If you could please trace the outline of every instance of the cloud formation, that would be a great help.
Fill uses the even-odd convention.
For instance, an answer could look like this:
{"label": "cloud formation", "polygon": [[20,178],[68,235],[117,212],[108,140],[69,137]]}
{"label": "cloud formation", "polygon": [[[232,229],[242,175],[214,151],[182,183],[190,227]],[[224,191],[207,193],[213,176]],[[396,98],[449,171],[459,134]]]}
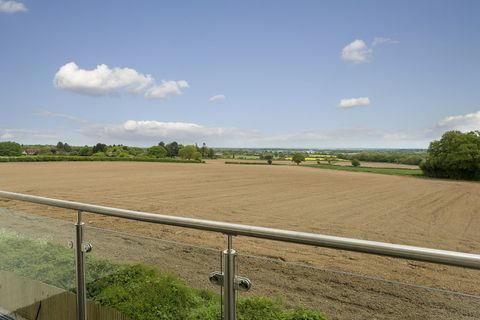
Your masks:
{"label": "cloud formation", "polygon": [[73,61],[62,66],[57,72],[54,77],[53,82],[57,88],[88,95],[98,96],[115,94],[119,94],[123,92],[134,94],[143,94],[146,98],[153,99],[162,99],[171,94],[182,94],[181,90],[189,87],[187,81],[183,80],[177,81],[164,81],[160,84],[156,84],[154,78],[150,75],[142,74],[131,68],[110,68],[104,64],[99,65],[94,69],[90,70],[82,69]]}
{"label": "cloud formation", "polygon": [[226,99],[226,96],[222,94],[218,94],[216,95],[215,95],[211,97],[210,97],[208,101],[212,102],[217,101],[222,101]]}
{"label": "cloud formation", "polygon": [[173,94],[179,95],[182,94],[182,89],[190,88],[186,80],[181,80],[179,81],[164,81],[159,85],[155,85],[148,89],[145,93],[145,97],[151,99],[162,99],[167,97],[168,95]]}
{"label": "cloud formation", "polygon": [[33,115],[42,117],[53,118],[59,118],[68,120],[79,123],[87,123],[87,120],[81,118],[66,114],[62,113],[53,112],[49,111],[43,111],[39,112],[33,113]]}
{"label": "cloud formation", "polygon": [[372,50],[368,48],[364,41],[357,39],[347,45],[342,49],[341,56],[343,60],[350,61],[356,63],[363,63],[369,61]]}
{"label": "cloud formation", "polygon": [[152,141],[169,140],[174,140],[182,142],[191,143],[195,141],[212,141],[217,143],[224,142],[233,142],[237,140],[254,137],[254,133],[248,133],[232,127],[210,127],[188,122],[166,122],[151,120],[129,120],[121,124],[114,124],[91,126],[82,130],[86,135],[115,140],[123,140],[148,142]]}
{"label": "cloud formation", "polygon": [[385,44],[396,44],[400,42],[391,38],[379,37],[375,37],[370,47],[366,44],[364,40],[357,39],[347,45],[342,49],[341,56],[343,60],[352,62],[357,63],[365,63],[371,61],[373,55],[374,47]]}
{"label": "cloud formation", "polygon": [[446,117],[438,122],[435,127],[438,130],[446,131],[449,130],[472,131],[476,130],[480,130],[480,111],[477,112],[461,115],[450,116]]}
{"label": "cloud formation", "polygon": [[3,140],[7,140],[14,139],[15,137],[14,135],[8,132],[5,133],[1,135],[0,134],[0,139]]}
{"label": "cloud formation", "polygon": [[367,97],[359,97],[357,98],[341,99],[341,100],[338,106],[341,108],[351,108],[361,106],[367,106],[371,103],[369,98]]}
{"label": "cloud formation", "polygon": [[394,39],[382,37],[375,37],[372,43],[372,46],[375,46],[383,44],[398,44],[399,42],[399,41]]}
{"label": "cloud formation", "polygon": [[6,13],[10,14],[19,12],[23,12],[27,11],[27,10],[26,6],[22,3],[17,1],[10,1],[0,0],[0,13]]}

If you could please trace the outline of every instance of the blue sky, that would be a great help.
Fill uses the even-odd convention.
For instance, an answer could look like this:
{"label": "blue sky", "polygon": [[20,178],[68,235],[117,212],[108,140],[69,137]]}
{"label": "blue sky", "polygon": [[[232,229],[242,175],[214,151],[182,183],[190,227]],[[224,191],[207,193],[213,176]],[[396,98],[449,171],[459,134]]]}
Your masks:
{"label": "blue sky", "polygon": [[427,147],[429,141],[452,129],[467,130],[480,129],[480,1],[474,1],[126,1],[0,1],[0,140],[12,140],[24,143],[55,143],[59,140],[78,145],[100,142],[146,146],[162,140],[236,147],[310,147],[314,148],[375,147]]}

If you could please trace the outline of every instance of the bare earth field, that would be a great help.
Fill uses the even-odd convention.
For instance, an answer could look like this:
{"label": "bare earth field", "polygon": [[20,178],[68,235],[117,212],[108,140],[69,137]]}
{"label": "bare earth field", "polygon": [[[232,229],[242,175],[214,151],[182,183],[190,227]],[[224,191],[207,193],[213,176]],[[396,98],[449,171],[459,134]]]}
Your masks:
{"label": "bare earth field", "polygon": [[[218,160],[204,164],[106,162],[0,163],[0,189],[37,195],[137,210],[326,234],[468,252],[480,252],[480,184],[331,170],[317,170],[299,166],[256,166],[226,165]],[[480,319],[480,299],[473,297],[463,297],[401,285],[320,270],[331,269],[406,283],[464,292],[480,297],[480,272],[471,270],[302,246],[239,237],[234,239],[234,247],[241,253],[272,258],[268,260],[244,257],[239,262],[240,273],[254,280],[254,294],[280,295],[290,304],[300,303],[323,310],[330,319],[418,319]],[[105,231],[97,233],[97,242],[102,244],[96,254],[131,261],[150,261],[183,277],[198,286],[204,286],[209,273],[218,264],[201,252],[195,260],[191,256],[192,249],[160,249],[168,245],[147,244]],[[87,215],[87,225],[218,249],[225,248],[225,236],[184,229],[150,225],[118,219]],[[0,199],[0,207],[16,212],[32,213],[73,221],[74,212]],[[33,231],[33,227],[25,220],[11,221],[2,210],[0,225]],[[297,262],[309,267],[298,267]]]}

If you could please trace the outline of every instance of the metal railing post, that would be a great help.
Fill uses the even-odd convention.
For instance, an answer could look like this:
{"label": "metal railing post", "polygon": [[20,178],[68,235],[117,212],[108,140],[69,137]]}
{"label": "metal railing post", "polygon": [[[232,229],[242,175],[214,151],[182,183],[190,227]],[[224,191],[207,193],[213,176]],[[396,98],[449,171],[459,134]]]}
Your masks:
{"label": "metal railing post", "polygon": [[232,235],[227,235],[228,242],[227,249],[223,253],[224,284],[224,302],[223,300],[224,306],[223,305],[224,312],[224,320],[236,320],[236,309],[235,270],[235,266],[236,252],[232,248]]}
{"label": "metal railing post", "polygon": [[77,290],[76,303],[77,307],[76,318],[78,320],[87,320],[87,314],[86,303],[87,299],[86,294],[85,269],[85,253],[83,247],[83,230],[84,224],[82,221],[82,211],[78,210],[77,213],[77,220],[75,224],[75,243],[74,243],[76,262],[76,280]]}

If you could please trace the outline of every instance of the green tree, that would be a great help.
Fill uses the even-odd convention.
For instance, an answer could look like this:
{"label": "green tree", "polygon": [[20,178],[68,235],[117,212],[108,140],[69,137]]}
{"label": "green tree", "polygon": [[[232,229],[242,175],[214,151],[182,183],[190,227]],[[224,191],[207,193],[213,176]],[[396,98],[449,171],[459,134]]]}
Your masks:
{"label": "green tree", "polygon": [[174,141],[165,146],[165,147],[167,150],[167,155],[170,157],[175,157],[179,155],[179,151],[180,147],[178,143]]}
{"label": "green tree", "polygon": [[207,154],[208,158],[212,159],[215,158],[215,150],[212,148],[208,148]]}
{"label": "green tree", "polygon": [[305,155],[302,153],[295,153],[292,157],[292,161],[296,163],[298,166],[301,162],[305,161]]}
{"label": "green tree", "polygon": [[426,176],[440,178],[476,180],[480,180],[480,131],[475,131],[464,133],[457,131],[449,131],[444,133],[440,140],[431,142],[427,154],[427,160],[421,163],[421,168]]}
{"label": "green tree", "polygon": [[358,159],[355,159],[351,160],[351,162],[352,166],[357,167],[359,167],[361,164],[359,160]]}
{"label": "green tree", "polygon": [[22,149],[21,145],[15,142],[0,142],[0,156],[18,156],[22,155]]}
{"label": "green tree", "polygon": [[263,155],[263,158],[268,161],[266,162],[271,165],[273,162],[273,155],[271,154],[267,154]]}
{"label": "green tree", "polygon": [[160,146],[153,146],[147,149],[147,155],[153,157],[159,158],[163,158],[166,157],[167,153],[167,151],[164,147]]}
{"label": "green tree", "polygon": [[99,153],[97,152],[105,153],[107,150],[107,145],[102,143],[97,143],[93,148],[93,153]]}
{"label": "green tree", "polygon": [[179,150],[179,156],[183,159],[188,159],[188,160],[196,158],[195,157],[195,155],[197,151],[197,148],[193,145],[187,145],[185,146]]}
{"label": "green tree", "polygon": [[82,156],[91,156],[92,154],[92,148],[88,146],[84,146],[79,149],[79,155]]}

